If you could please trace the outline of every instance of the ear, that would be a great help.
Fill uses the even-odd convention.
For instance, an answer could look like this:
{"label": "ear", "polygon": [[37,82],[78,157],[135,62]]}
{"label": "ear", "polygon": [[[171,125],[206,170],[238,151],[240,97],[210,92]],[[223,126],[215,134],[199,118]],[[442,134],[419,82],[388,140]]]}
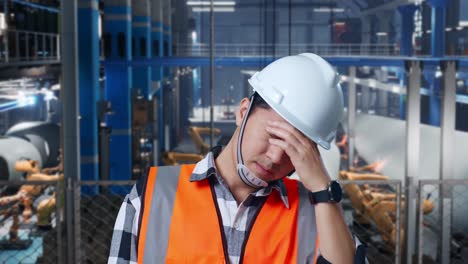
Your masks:
{"label": "ear", "polygon": [[250,102],[249,98],[246,97],[242,99],[239,105],[239,107],[237,111],[236,112],[236,124],[237,126],[241,126],[244,116],[245,118],[245,114],[246,114],[250,104]]}

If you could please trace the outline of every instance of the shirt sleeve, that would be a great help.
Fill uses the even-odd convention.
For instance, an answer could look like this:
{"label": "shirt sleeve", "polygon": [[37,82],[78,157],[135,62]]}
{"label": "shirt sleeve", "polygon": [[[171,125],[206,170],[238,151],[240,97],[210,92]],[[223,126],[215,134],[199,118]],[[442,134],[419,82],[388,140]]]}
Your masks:
{"label": "shirt sleeve", "polygon": [[125,198],[121,206],[117,216],[113,232],[109,256],[108,260],[108,264],[127,263],[137,263],[137,244],[138,224],[140,211],[141,199],[136,184]]}

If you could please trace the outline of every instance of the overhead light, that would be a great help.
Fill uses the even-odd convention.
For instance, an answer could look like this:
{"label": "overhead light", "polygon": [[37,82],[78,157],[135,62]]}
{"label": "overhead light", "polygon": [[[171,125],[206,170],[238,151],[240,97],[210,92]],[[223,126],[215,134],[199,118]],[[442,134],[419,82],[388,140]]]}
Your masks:
{"label": "overhead light", "polygon": [[98,36],[100,40],[102,36],[102,18],[100,14],[98,16]]}
{"label": "overhead light", "polygon": [[459,26],[462,27],[468,27],[468,20],[461,20],[463,21],[459,21]]}
{"label": "overhead light", "polygon": [[377,32],[376,35],[379,36],[387,36],[387,33],[385,32]]}
{"label": "overhead light", "polygon": [[430,34],[432,31],[431,30],[427,30],[426,33],[426,34]]}
{"label": "overhead light", "polygon": [[392,88],[392,92],[395,93],[400,93],[400,87],[396,85],[393,85]]}
{"label": "overhead light", "polygon": [[0,13],[0,30],[5,30],[7,26],[6,24],[5,15],[4,13]]}
{"label": "overhead light", "polygon": [[[213,12],[234,12],[235,10],[235,8],[233,7],[214,7],[213,10]],[[192,12],[210,12],[211,8],[212,7],[192,7]]]}
{"label": "overhead light", "polygon": [[19,92],[18,94],[18,98],[17,103],[18,101],[18,106],[21,107],[32,105],[34,105],[36,102],[37,101],[35,96],[26,96],[23,92]]}
{"label": "overhead light", "polygon": [[[187,1],[187,5],[192,6],[210,6],[211,4],[211,2],[209,1]],[[213,5],[216,6],[235,6],[236,2],[234,1],[213,1]]]}
{"label": "overhead light", "polygon": [[57,98],[52,91],[44,89],[43,94],[44,92],[44,99],[45,101],[49,101],[54,99],[58,99]]}
{"label": "overhead light", "polygon": [[445,28],[445,31],[451,31],[453,29],[451,28]]}
{"label": "overhead light", "polygon": [[457,30],[462,30],[464,28],[461,26],[456,27]]}
{"label": "overhead light", "polygon": [[323,12],[321,13],[330,12],[343,12],[346,10],[343,8],[333,8],[321,7],[319,8],[314,8],[313,11],[316,12]]}
{"label": "overhead light", "polygon": [[346,24],[343,22],[335,22],[334,25],[337,26],[343,26]]}

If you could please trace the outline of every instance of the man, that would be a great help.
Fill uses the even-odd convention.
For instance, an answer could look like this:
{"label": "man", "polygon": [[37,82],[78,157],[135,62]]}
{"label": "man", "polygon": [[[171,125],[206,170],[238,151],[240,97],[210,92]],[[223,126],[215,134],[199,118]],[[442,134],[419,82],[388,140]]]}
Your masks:
{"label": "man", "polygon": [[[323,164],[317,145],[329,150],[337,127],[343,115],[343,100],[338,76],[327,62],[315,54],[306,53],[279,59],[252,77],[249,82],[254,89],[254,95],[242,100],[236,114],[236,129],[232,138],[223,150],[215,148],[201,161],[195,165],[152,168],[147,178],[139,182],[125,199],[116,222],[110,255],[109,263],[352,263],[365,263],[364,251],[362,247],[355,248],[355,243],[344,221],[340,207],[341,191],[339,184],[331,180]],[[286,178],[295,170],[299,176],[302,183]]]}

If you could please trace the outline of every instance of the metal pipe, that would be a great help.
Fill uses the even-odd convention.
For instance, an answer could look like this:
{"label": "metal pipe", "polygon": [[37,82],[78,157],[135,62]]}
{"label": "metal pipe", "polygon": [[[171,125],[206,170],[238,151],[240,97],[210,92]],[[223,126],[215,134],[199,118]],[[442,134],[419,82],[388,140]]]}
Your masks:
{"label": "metal pipe", "polygon": [[24,34],[26,35],[25,40],[26,43],[25,44],[26,60],[29,61],[30,54],[29,53],[29,33],[27,32]]}
{"label": "metal pipe", "polygon": [[49,38],[49,58],[53,58],[54,57],[53,46],[53,40],[54,36],[52,35],[50,35]]}
{"label": "metal pipe", "polygon": [[35,31],[34,36],[34,58],[37,59],[38,55],[39,48],[38,43],[38,35]]}
{"label": "metal pipe", "polygon": [[354,156],[354,146],[355,130],[356,108],[356,85],[355,81],[356,75],[356,66],[351,66],[349,69],[348,95],[348,151],[347,156],[348,154],[348,170],[353,166]]}
{"label": "metal pipe", "polygon": [[17,61],[20,57],[19,44],[19,32],[15,32],[15,51],[16,59]]}
{"label": "metal pipe", "polygon": [[[440,167],[440,173],[439,178],[442,183],[444,179],[448,179],[453,178],[454,173],[454,157],[453,153],[455,148],[455,129],[456,107],[456,68],[457,66],[455,61],[442,61],[440,66],[443,72],[443,82],[441,118],[441,144]],[[452,215],[446,213],[452,209],[447,209],[447,204],[450,205],[450,190],[454,187],[442,185],[439,186],[440,194],[439,200],[440,202],[441,230],[441,263],[450,263],[450,237],[451,221]]]}
{"label": "metal pipe", "polygon": [[397,197],[396,206],[396,239],[395,248],[396,246],[395,253],[395,262],[396,264],[400,264],[401,262],[401,199],[402,193],[401,182],[397,182],[399,183],[396,186]]}
{"label": "metal pipe", "polygon": [[414,202],[415,194],[414,181],[418,176],[419,155],[420,141],[420,93],[421,71],[421,65],[420,61],[407,61],[405,65],[408,75],[407,101],[406,144],[405,181],[405,213],[406,217],[405,226],[405,244],[406,250],[405,255],[406,259],[406,263],[412,263],[412,257],[414,250],[414,232],[409,232],[414,229],[415,222],[414,221]]}
{"label": "metal pipe", "polygon": [[74,258],[75,248],[73,239],[74,235],[74,199],[73,190],[74,182],[80,178],[80,151],[79,114],[78,72],[77,39],[77,0],[70,0],[68,1],[62,1],[61,18],[61,34],[63,37],[63,56],[61,65],[62,69],[62,75],[61,86],[67,88],[62,90],[62,102],[63,116],[62,120],[63,130],[63,151],[65,183],[67,188],[65,200],[65,213],[67,240],[67,263],[77,263]]}
{"label": "metal pipe", "polygon": [[418,255],[417,262],[418,264],[422,264],[423,248],[423,241],[422,243],[423,237],[423,210],[424,200],[423,191],[424,185],[423,181],[420,180],[418,184],[419,195],[418,202],[419,200],[418,213]]}
{"label": "metal pipe", "polygon": [[43,59],[45,57],[46,47],[46,35],[42,35],[42,55]]}
{"label": "metal pipe", "polygon": [[210,136],[210,148],[214,148],[214,7],[213,0],[210,0],[210,129],[211,127]]}
{"label": "metal pipe", "polygon": [[78,181],[74,183],[73,188],[73,198],[74,196],[73,202],[75,211],[74,214],[74,218],[75,222],[74,227],[74,250],[75,256],[74,254],[75,262],[73,263],[81,263],[81,204],[80,185],[76,184]]}
{"label": "metal pipe", "polygon": [[61,51],[60,44],[61,44],[60,40],[60,36],[57,36],[56,43],[56,48],[57,60],[61,60]]}
{"label": "metal pipe", "polygon": [[56,217],[57,238],[57,249],[58,247],[57,255],[57,259],[58,263],[65,263],[63,257],[62,244],[63,246],[62,237],[62,223],[60,219],[61,213],[61,209],[63,206],[61,202],[63,201],[61,198],[64,194],[63,190],[64,184],[60,184],[60,182],[56,182],[56,189],[55,194],[56,198],[56,214],[55,219]]}

